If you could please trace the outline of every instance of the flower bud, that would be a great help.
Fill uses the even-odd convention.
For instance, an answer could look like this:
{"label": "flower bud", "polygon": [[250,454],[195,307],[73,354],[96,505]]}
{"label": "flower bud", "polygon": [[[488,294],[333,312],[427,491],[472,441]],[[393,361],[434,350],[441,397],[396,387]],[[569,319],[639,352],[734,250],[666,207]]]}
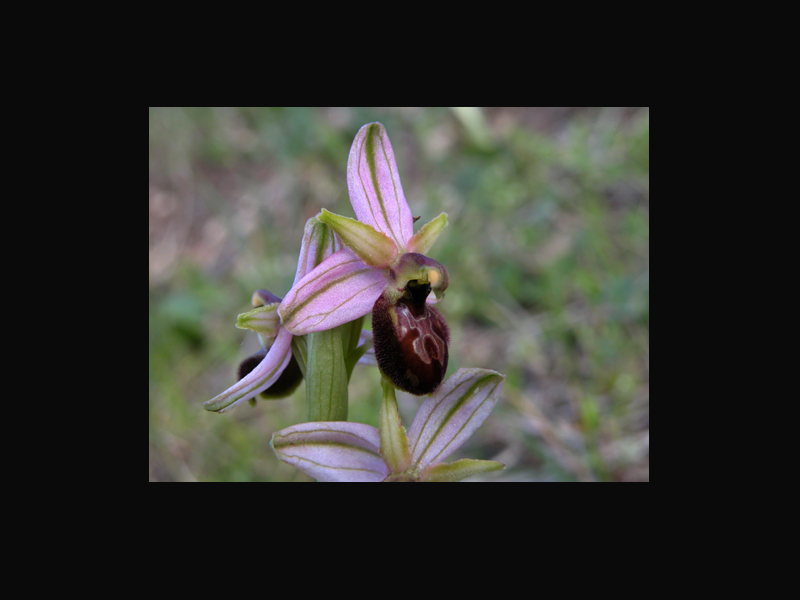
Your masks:
{"label": "flower bud", "polygon": [[397,388],[415,395],[425,395],[434,392],[440,385],[447,370],[448,356],[449,330],[444,317],[437,309],[425,302],[432,288],[429,282],[422,283],[414,278],[406,283],[403,293],[394,303],[391,298],[397,294],[388,288],[375,302],[372,313],[373,339],[376,360],[381,371]]}

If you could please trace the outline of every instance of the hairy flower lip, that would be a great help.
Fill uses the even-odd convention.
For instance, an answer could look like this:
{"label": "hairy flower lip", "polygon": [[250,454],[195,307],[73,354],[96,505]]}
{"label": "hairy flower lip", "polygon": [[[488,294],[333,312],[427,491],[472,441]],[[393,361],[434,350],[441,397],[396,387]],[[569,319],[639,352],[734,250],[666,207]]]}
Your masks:
{"label": "hairy flower lip", "polygon": [[376,360],[382,373],[397,388],[417,396],[421,396],[433,393],[439,388],[446,374],[449,358],[449,329],[443,316],[436,308],[427,305],[422,296],[407,299],[403,297],[394,302],[389,293],[385,291],[374,303],[372,315],[373,339]]}

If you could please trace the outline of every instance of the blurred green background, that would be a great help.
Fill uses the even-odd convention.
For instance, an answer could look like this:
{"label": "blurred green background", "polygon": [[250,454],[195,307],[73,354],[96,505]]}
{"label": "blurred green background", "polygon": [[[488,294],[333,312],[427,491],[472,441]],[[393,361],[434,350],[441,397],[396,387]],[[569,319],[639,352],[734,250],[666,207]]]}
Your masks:
{"label": "blurred green background", "polygon": [[[449,375],[460,367],[485,367],[508,375],[501,400],[481,428],[449,460],[465,457],[501,460],[508,468],[482,479],[502,481],[649,481],[649,109],[637,108],[356,109],[352,108],[153,108],[149,116],[149,481],[312,481],[277,459],[268,446],[273,431],[304,421],[304,384],[288,399],[241,406],[223,416],[204,411],[201,404],[233,384],[238,362],[259,348],[255,334],[234,328],[237,314],[249,310],[252,291],[262,287],[284,297],[293,281],[304,222],[323,208],[352,217],[346,183],[346,165],[351,142],[361,125],[380,120],[389,132],[407,200],[419,226],[445,210],[450,222],[429,254],[448,268],[451,284],[441,305],[451,330]],[[381,392],[376,368],[358,366],[350,385],[350,420],[377,425]],[[409,427],[421,399],[399,392],[398,400],[405,425]]]}

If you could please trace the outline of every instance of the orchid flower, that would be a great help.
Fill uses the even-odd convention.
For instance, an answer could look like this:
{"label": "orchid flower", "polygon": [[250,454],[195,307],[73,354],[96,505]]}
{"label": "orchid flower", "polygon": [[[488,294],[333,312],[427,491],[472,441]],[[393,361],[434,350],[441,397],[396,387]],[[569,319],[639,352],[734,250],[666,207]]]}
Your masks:
{"label": "orchid flower", "polygon": [[270,444],[279,459],[322,481],[456,481],[473,475],[505,468],[503,464],[495,461],[464,459],[449,463],[441,462],[450,455],[481,425],[498,401],[505,376],[490,370],[461,368],[450,377],[420,407],[407,434],[400,421],[393,386],[383,379],[384,397],[380,417],[380,428],[353,422],[312,422],[296,425],[274,433]]}
{"label": "orchid flower", "polygon": [[360,129],[351,147],[347,168],[348,191],[358,221],[323,210],[316,218],[332,228],[346,247],[334,253],[296,283],[278,308],[283,327],[295,335],[327,330],[372,312],[375,355],[380,370],[396,387],[417,395],[431,394],[439,387],[447,370],[449,333],[445,319],[432,303],[441,298],[450,280],[445,266],[425,256],[447,223],[447,215],[442,213],[414,233],[412,215],[403,192],[392,147],[385,129],[381,123],[369,123]]}
{"label": "orchid flower", "polygon": [[[249,329],[258,333],[263,349],[247,359],[240,365],[238,382],[219,395],[203,404],[205,409],[214,412],[225,412],[261,393],[265,398],[281,398],[293,392],[302,379],[302,369],[296,364],[292,351],[293,334],[279,322],[278,310],[283,301],[278,297],[265,290],[258,290],[253,294],[252,303],[255,309],[238,317],[236,327],[243,329]],[[325,224],[313,217],[306,222],[295,278],[295,284],[322,262],[341,248],[340,243]]]}

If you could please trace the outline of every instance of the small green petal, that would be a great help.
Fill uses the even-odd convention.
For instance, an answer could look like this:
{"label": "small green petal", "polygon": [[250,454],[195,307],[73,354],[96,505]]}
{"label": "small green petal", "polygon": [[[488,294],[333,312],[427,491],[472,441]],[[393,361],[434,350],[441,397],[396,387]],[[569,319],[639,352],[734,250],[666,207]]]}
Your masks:
{"label": "small green petal", "polygon": [[430,249],[444,228],[448,225],[447,218],[447,214],[443,212],[438,216],[423,226],[408,242],[408,251],[422,254],[426,254]]}
{"label": "small green petal", "polygon": [[280,323],[280,318],[277,311],[279,304],[277,302],[265,306],[261,306],[249,312],[238,315],[237,319],[236,328],[254,331],[258,334],[263,346],[268,347],[277,334]]}
{"label": "small green petal", "polygon": [[472,459],[462,459],[451,463],[443,463],[430,466],[424,469],[420,475],[420,481],[435,482],[448,482],[459,481],[471,476],[504,469],[506,465],[496,461],[492,461]]}
{"label": "small green petal", "polygon": [[370,225],[322,209],[317,218],[334,230],[345,245],[349,248],[368,266],[382,269],[390,267],[397,258],[398,248],[394,241],[386,235],[378,231]]}
{"label": "small green petal", "polygon": [[423,469],[429,466],[439,464],[458,448],[480,425],[498,402],[504,381],[506,376],[490,370],[473,368],[461,368],[447,379],[431,397],[421,405],[408,432],[413,463]]}
{"label": "small green petal", "polygon": [[306,338],[302,336],[293,336],[292,343],[292,352],[295,359],[296,360],[304,378],[306,377],[306,368],[308,355]]}

